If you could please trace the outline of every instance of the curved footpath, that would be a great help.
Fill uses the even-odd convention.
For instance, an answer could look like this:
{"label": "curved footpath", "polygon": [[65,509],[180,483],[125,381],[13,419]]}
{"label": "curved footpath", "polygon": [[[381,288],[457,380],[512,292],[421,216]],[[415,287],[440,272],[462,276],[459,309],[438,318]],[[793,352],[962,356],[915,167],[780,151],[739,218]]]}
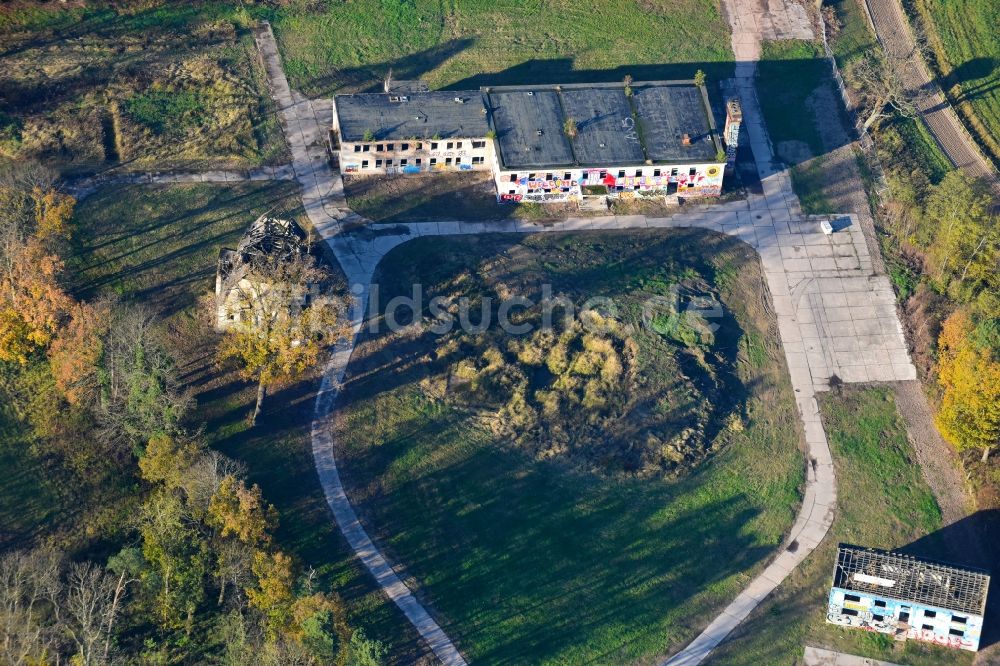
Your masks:
{"label": "curved footpath", "polygon": [[356,234],[345,229],[361,219],[348,209],[339,175],[327,167],[324,141],[331,114],[328,102],[313,102],[293,95],[287,84],[270,27],[265,25],[255,34],[293,158],[292,168],[302,187],[303,205],[313,225],[335,253],[357,300],[351,312],[352,336],[338,345],[326,366],[315,408],[311,439],[317,470],[330,509],[351,547],[441,661],[452,666],[466,663],[458,649],[398,576],[361,525],[340,480],[334,456],[331,421],[336,399],[364,318],[369,289],[377,265],[392,248],[418,236],[507,232],[525,233],[648,228],[699,227],[736,236],[758,250],[777,316],[779,331],[803,426],[808,471],[802,506],[784,546],[775,558],[693,642],[665,663],[691,665],[699,663],[818,545],[832,522],[836,499],[834,470],[814,393],[827,389],[832,374],[849,383],[914,379],[888,278],[874,272],[864,235],[855,219],[843,216],[835,221],[839,231],[829,236],[819,232],[819,219],[803,217],[786,171],[774,162],[752,86],[759,43],[748,44],[753,56],[737,65],[736,87],[744,102],[744,117],[763,186],[763,195],[751,195],[748,200],[712,206],[685,206],[685,212],[664,219],[633,216],[570,218],[544,227],[512,220],[498,223],[432,222],[398,225],[367,224],[366,233]]}

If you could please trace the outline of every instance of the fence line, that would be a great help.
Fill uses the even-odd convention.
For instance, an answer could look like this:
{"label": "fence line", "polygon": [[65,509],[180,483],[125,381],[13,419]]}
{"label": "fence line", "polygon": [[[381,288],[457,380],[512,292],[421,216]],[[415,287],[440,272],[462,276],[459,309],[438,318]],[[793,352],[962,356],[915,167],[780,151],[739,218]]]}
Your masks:
{"label": "fence line", "polygon": [[880,204],[885,205],[888,186],[883,167],[876,151],[873,138],[855,113],[853,104],[838,65],[827,38],[827,32],[826,21],[820,12],[821,33],[824,52],[830,64],[834,79],[859,138],[858,142],[869,169],[874,176],[876,194],[879,199]]}

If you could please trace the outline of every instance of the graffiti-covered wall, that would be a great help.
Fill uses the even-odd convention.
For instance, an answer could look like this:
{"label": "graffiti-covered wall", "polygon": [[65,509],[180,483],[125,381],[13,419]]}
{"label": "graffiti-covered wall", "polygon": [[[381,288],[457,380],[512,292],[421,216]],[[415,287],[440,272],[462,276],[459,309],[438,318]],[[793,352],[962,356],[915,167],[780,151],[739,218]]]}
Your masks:
{"label": "graffiti-covered wall", "polygon": [[366,142],[351,142],[342,144],[340,150],[341,172],[351,174],[411,174],[436,171],[490,171],[493,160],[493,142],[485,137],[479,138],[417,139],[390,140]]}
{"label": "graffiti-covered wall", "polygon": [[495,177],[499,201],[520,202],[524,201],[555,202],[578,200],[583,195],[628,196],[638,194],[662,194],[676,192],[681,197],[695,197],[718,196],[721,192],[723,177],[723,163],[630,167],[576,168],[554,171],[529,172],[521,171],[498,171]]}
{"label": "graffiti-covered wall", "polygon": [[889,634],[900,640],[913,639],[950,647],[973,651],[978,650],[982,626],[982,616],[957,613],[941,608],[850,591],[835,587],[830,592],[827,622],[846,627]]}

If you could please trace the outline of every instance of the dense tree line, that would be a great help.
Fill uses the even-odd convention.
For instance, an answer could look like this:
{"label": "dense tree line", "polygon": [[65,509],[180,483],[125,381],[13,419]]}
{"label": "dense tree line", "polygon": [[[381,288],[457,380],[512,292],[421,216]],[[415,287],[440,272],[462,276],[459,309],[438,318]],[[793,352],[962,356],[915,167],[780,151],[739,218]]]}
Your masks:
{"label": "dense tree line", "polygon": [[232,664],[332,664],[368,666],[380,663],[385,649],[348,625],[342,603],[333,591],[321,589],[314,572],[304,570],[273,539],[279,516],[256,485],[248,485],[242,464],[204,446],[191,419],[192,400],[182,386],[154,313],[138,304],[113,297],[78,302],[67,289],[64,257],[72,244],[73,198],[60,191],[52,174],[37,166],[0,167],[0,393],[15,417],[28,429],[33,447],[57,469],[79,498],[78,535],[59,544],[0,555],[0,664],[44,664],[71,661],[76,664],[217,662]]}
{"label": "dense tree line", "polygon": [[[936,330],[936,362],[931,379],[937,390],[937,424],[943,436],[959,450],[981,450],[983,463],[1000,441],[1000,292],[1000,225],[988,184],[973,179],[956,169],[948,171],[934,184],[926,156],[922,158],[901,132],[906,117],[915,115],[878,100],[876,104],[881,114],[871,123],[887,172],[890,197],[882,211],[883,226],[888,235],[890,255],[895,261],[893,277],[904,298],[912,295],[936,302],[936,316],[921,324]],[[880,99],[900,86],[900,75],[889,72],[884,78],[872,77],[858,81],[864,97]]]}

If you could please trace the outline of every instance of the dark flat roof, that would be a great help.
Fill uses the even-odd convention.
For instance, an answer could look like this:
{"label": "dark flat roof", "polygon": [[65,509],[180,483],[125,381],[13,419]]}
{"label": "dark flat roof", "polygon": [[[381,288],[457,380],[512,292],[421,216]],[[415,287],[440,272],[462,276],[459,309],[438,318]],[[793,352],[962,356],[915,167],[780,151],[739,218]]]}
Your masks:
{"label": "dark flat roof", "polygon": [[573,140],[573,149],[577,159],[582,164],[599,164],[638,163],[644,161],[645,156],[636,128],[629,101],[622,85],[613,88],[567,89],[561,92],[564,114],[575,121],[577,126],[577,135]]}
{"label": "dark flat roof", "polygon": [[490,129],[483,94],[479,91],[433,91],[408,94],[387,94],[383,93],[342,95],[335,96],[335,100],[342,141],[362,141],[366,132],[372,132],[376,140],[403,140],[409,138],[429,139],[435,136],[442,138],[474,138],[485,137]]}
{"label": "dark flat roof", "polygon": [[[495,129],[501,169],[555,168],[578,165],[596,167],[671,162],[714,162],[718,145],[705,91],[688,81],[632,82],[632,98],[627,97],[622,83],[487,87],[480,91],[446,91],[337,95],[335,99],[342,141],[362,141],[367,131],[372,133],[376,141],[441,138],[475,138],[488,136],[491,126]],[[563,129],[568,118],[576,121],[577,135],[571,140]],[[690,137],[690,145],[684,145],[683,135]]]}
{"label": "dark flat roof", "polygon": [[564,132],[559,96],[554,90],[539,90],[498,91],[488,96],[500,151],[500,161],[506,166],[516,168],[572,165],[574,161],[569,141]]}
{"label": "dark flat roof", "polygon": [[919,603],[964,613],[984,614],[990,579],[989,573],[975,568],[958,567],[923,558],[840,543],[834,570],[833,586],[840,588],[913,603]]}
{"label": "dark flat roof", "polygon": [[[635,107],[641,123],[646,150],[649,158],[655,161],[698,160],[711,161],[715,159],[716,148],[711,138],[712,131],[701,90],[693,86],[663,86],[634,84],[633,89]],[[682,145],[682,138],[685,133],[689,135],[691,142],[689,146]]]}
{"label": "dark flat roof", "polygon": [[[501,169],[560,167],[575,165],[596,167],[669,162],[714,162],[716,157],[715,124],[711,117],[705,92],[690,81],[632,82],[632,99],[625,95],[624,83],[484,87],[497,133]],[[574,139],[565,136],[564,122],[572,118],[578,128]],[[684,145],[683,138],[687,133],[691,145]]]}

